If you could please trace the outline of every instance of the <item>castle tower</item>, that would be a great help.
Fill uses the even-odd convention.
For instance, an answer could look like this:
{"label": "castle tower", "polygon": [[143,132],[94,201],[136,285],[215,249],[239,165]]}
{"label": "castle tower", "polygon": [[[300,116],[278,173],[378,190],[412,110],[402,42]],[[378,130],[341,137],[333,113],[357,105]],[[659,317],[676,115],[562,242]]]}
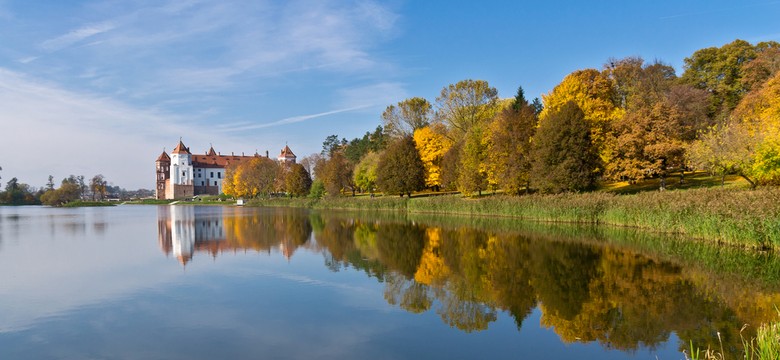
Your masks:
{"label": "castle tower", "polygon": [[193,173],[191,154],[188,148],[184,145],[181,140],[171,153],[171,166],[170,177],[172,184],[179,185],[192,185]]}
{"label": "castle tower", "polygon": [[167,153],[164,150],[161,155],[157,158],[156,163],[156,199],[165,199],[166,182],[170,177],[170,171],[171,159]]}
{"label": "castle tower", "polygon": [[281,151],[277,159],[278,162],[284,164],[295,164],[296,162],[297,157],[296,156],[287,145]]}
{"label": "castle tower", "polygon": [[166,199],[178,199],[194,196],[194,183],[193,185],[194,172],[192,160],[192,155],[187,147],[180,141],[171,153],[171,158],[170,173],[168,183],[170,186],[166,187]]}

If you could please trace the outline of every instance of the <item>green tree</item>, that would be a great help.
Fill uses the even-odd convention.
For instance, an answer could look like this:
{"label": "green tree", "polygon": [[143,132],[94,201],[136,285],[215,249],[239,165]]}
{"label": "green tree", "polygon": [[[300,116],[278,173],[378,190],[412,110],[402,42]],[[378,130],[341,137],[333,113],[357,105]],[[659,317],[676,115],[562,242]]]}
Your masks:
{"label": "green tree", "polygon": [[[738,39],[719,48],[713,47],[698,50],[690,57],[685,59],[685,71],[681,78],[682,82],[707,91],[712,94],[711,100],[710,117],[725,119],[728,115],[737,105],[744,95],[763,77],[768,77],[765,69],[760,69],[760,64],[755,67],[748,65],[758,58],[760,52],[780,47],[780,43],[772,42],[760,43],[755,46],[746,41]],[[767,58],[772,56],[768,53]],[[747,75],[747,79],[742,78]]]}
{"label": "green tree", "polygon": [[595,183],[596,171],[599,166],[599,159],[591,140],[589,127],[585,120],[585,116],[581,109],[573,101],[562,106],[559,110],[546,113],[546,118],[542,120],[534,138],[533,158],[531,182],[543,192],[548,193],[556,193],[570,191],[580,191],[592,188]]}
{"label": "green tree", "polygon": [[414,97],[402,101],[394,105],[388,106],[382,115],[385,132],[392,137],[401,137],[413,134],[415,130],[422,128],[429,125],[433,111],[432,106],[426,99],[418,97]]}
{"label": "green tree", "polygon": [[309,194],[308,196],[311,198],[318,199],[322,198],[324,195],[326,190],[324,184],[320,179],[315,179],[312,183]]}
{"label": "green tree", "polygon": [[416,149],[412,136],[404,136],[391,143],[382,155],[380,159],[377,171],[377,186],[386,194],[406,194],[410,197],[412,192],[420,190],[424,187],[425,175],[425,171],[424,166]]}
{"label": "green tree", "polygon": [[379,152],[385,148],[385,136],[382,126],[378,126],[373,133],[367,131],[362,138],[356,138],[348,143],[344,150],[344,154],[348,161],[353,164],[357,164],[368,152]]}
{"label": "green tree", "polygon": [[323,143],[323,147],[320,155],[327,157],[332,155],[332,154],[348,144],[346,139],[339,140],[337,135],[328,135]]}
{"label": "green tree", "polygon": [[362,191],[366,191],[373,192],[376,185],[377,171],[380,160],[380,155],[375,152],[370,152],[365,155],[355,167],[353,180],[357,187]]}
{"label": "green tree", "polygon": [[77,176],[71,175],[70,177],[63,179],[60,187],[56,189],[47,191],[41,195],[41,202],[46,205],[55,206],[59,206],[72,201],[80,199],[82,192]]}

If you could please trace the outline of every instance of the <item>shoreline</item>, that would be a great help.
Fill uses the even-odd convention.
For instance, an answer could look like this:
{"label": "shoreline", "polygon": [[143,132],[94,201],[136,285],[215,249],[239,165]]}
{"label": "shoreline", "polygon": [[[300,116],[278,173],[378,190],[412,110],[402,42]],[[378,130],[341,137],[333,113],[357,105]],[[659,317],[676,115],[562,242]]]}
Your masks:
{"label": "shoreline", "polygon": [[373,198],[365,196],[315,199],[305,198],[291,198],[253,199],[245,205],[251,207],[288,207],[324,210],[383,211],[392,211],[410,214],[451,215],[513,218],[537,222],[601,225],[639,229],[654,233],[682,235],[716,245],[726,245],[750,250],[771,251],[780,247],[780,189],[761,189],[755,190],[703,188],[621,195],[602,192],[555,195],[529,195],[514,197],[498,195],[472,199],[454,195],[405,198],[384,196]]}

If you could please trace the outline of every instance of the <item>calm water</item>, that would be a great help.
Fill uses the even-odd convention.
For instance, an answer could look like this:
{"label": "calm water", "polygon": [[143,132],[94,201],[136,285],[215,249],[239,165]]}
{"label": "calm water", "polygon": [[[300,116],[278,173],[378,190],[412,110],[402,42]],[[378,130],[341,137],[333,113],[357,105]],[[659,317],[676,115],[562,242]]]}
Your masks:
{"label": "calm water", "polygon": [[[717,344],[717,332],[722,336],[727,353],[739,351],[739,330],[744,323],[755,324],[772,318],[780,297],[765,281],[755,285],[732,273],[720,274],[705,266],[682,266],[678,256],[668,260],[654,251],[638,251],[629,239],[607,242],[597,230],[519,224],[511,220],[477,220],[462,218],[413,218],[309,212],[298,210],[178,206],[121,206],[110,208],[57,209],[37,207],[0,207],[0,359],[117,358],[172,359],[482,359],[487,358],[682,359],[690,341],[704,347]],[[756,274],[776,260],[763,257],[740,267],[756,266]]]}

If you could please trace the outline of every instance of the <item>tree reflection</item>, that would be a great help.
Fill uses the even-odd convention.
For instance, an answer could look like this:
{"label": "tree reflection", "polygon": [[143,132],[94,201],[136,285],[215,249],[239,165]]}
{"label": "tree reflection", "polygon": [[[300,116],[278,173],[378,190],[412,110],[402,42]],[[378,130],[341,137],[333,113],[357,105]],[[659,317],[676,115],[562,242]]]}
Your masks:
{"label": "tree reflection", "polygon": [[[635,251],[606,245],[599,232],[575,227],[570,232],[533,229],[503,229],[492,222],[482,228],[451,220],[443,221],[410,222],[403,216],[357,216],[335,213],[322,213],[285,209],[257,209],[171,206],[159,208],[158,238],[162,251],[176,257],[185,264],[197,253],[206,253],[215,257],[225,252],[251,251],[279,253],[289,259],[302,247],[322,254],[329,269],[336,272],[351,266],[384,283],[384,297],[388,303],[413,313],[435,312],[449,326],[468,332],[487,330],[503,311],[513,318],[518,329],[536,307],[542,312],[541,324],[554,330],[563,342],[597,342],[607,347],[625,350],[656,346],[665,342],[675,333],[681,339],[680,349],[688,349],[690,341],[699,348],[721,348],[716,334],[720,334],[727,357],[738,357],[743,348],[739,331],[744,323],[753,324],[743,336],[751,336],[757,324],[774,319],[780,296],[777,291],[754,291],[737,279],[727,279],[693,267],[687,267]],[[775,266],[772,259],[758,259],[766,266]]]}
{"label": "tree reflection", "polygon": [[456,224],[428,226],[400,219],[319,214],[317,221],[323,224],[320,231],[314,230],[317,243],[339,263],[361,269],[371,274],[382,268],[386,302],[415,314],[433,310],[450,326],[469,332],[486,330],[501,310],[514,317],[518,329],[537,305],[542,312],[542,325],[551,328],[566,342],[598,342],[607,347],[625,350],[656,346],[668,340],[673,331],[681,338],[680,349],[689,348],[689,341],[700,347],[718,347],[716,334],[720,332],[727,355],[738,354],[742,346],[738,332],[745,320],[728,303],[742,304],[739,312],[754,320],[761,314],[773,314],[763,309],[775,304],[780,297],[772,293],[755,302],[762,310],[751,310],[743,298],[731,298],[730,292],[714,293],[704,272],[695,272],[697,279],[678,265],[634,252],[607,246],[601,241],[564,241],[555,236],[523,231],[488,231]]}

